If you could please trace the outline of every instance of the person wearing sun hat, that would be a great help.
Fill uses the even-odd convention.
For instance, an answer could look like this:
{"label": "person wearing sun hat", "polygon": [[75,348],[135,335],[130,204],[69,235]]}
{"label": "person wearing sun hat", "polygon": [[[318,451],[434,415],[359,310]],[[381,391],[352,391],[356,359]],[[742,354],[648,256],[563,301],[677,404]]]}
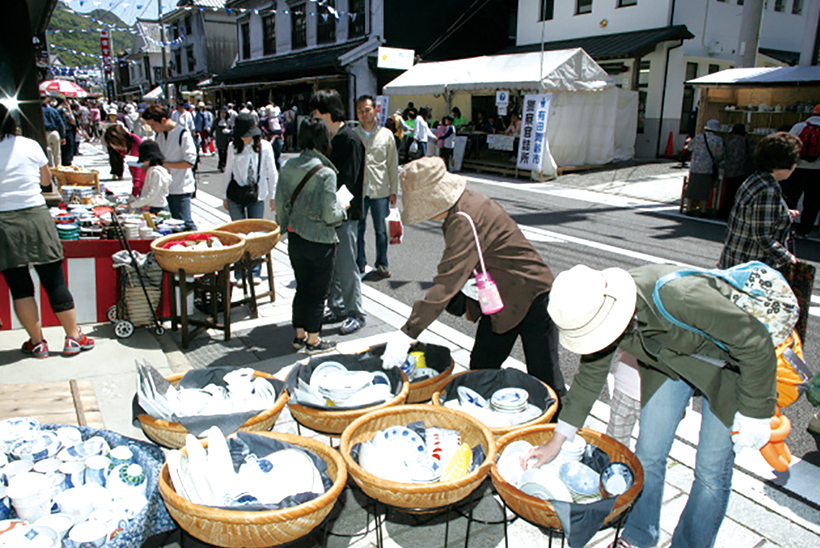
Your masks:
{"label": "person wearing sun hat", "polygon": [[445,246],[433,284],[424,297],[414,303],[411,315],[401,330],[414,340],[437,318],[481,266],[471,221],[475,228],[486,268],[497,285],[504,307],[494,314],[480,316],[470,363],[470,369],[498,369],[506,359],[519,335],[522,340],[528,372],[551,386],[561,398],[567,391],[558,360],[558,332],[547,311],[553,275],[539,254],[525,237],[515,222],[499,204],[477,191],[467,188],[465,178],[447,171],[441,157],[425,157],[407,164],[400,174],[403,196],[402,220],[406,224],[415,224],[430,220],[441,221]]}
{"label": "person wearing sun hat", "polygon": [[[574,438],[606,384],[610,364],[618,347],[638,358],[642,389],[641,427],[636,452],[644,470],[644,489],[627,519],[618,547],[649,547],[657,544],[667,459],[679,424],[693,394],[704,396],[694,484],[673,536],[671,547],[712,547],[728,504],[735,453],[746,447],[759,449],[770,440],[770,419],[776,411],[776,355],[766,326],[730,301],[731,287],[724,281],[709,276],[686,276],[667,283],[658,290],[658,298],[673,317],[708,334],[713,340],[669,322],[659,311],[652,296],[657,280],[680,269],[671,265],[647,265],[627,271],[616,267],[599,271],[580,264],[558,275],[553,283],[548,311],[558,327],[561,346],[581,356],[580,368],[566,397],[553,437],[547,444],[532,449],[521,458],[523,468],[532,457],[538,467],[553,460],[565,440]],[[712,341],[721,341],[725,350]]]}

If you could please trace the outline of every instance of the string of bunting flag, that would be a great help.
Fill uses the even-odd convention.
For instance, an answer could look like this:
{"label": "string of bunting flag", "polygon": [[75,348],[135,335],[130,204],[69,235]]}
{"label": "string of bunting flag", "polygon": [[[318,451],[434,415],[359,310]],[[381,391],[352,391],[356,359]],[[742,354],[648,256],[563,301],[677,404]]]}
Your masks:
{"label": "string of bunting flag", "polygon": [[[86,57],[97,59],[103,59],[103,55],[98,55],[76,50],[52,44],[49,46],[53,49],[61,50],[70,53]],[[123,59],[119,59],[118,63],[121,65],[128,64],[138,64],[139,61]]]}
{"label": "string of bunting flag", "polygon": [[[338,20],[342,17],[348,17],[353,21],[363,13],[359,12],[343,12],[336,9],[332,6],[326,4],[324,0],[307,0],[327,9],[328,13],[313,13],[296,10],[278,10],[271,8],[226,8],[195,6],[163,6],[162,10],[166,12],[181,11],[190,11],[197,10],[203,13],[207,11],[217,12],[224,11],[227,15],[244,14],[248,12],[258,15],[264,15],[280,13],[286,15],[290,14],[301,15],[320,16],[327,20],[328,16],[332,15]],[[85,14],[74,12],[78,15],[86,17],[99,24],[108,27],[112,30],[119,30],[130,33],[131,29],[125,29],[115,28],[108,24]],[[100,7],[103,2],[93,2],[94,7]],[[146,6],[139,4],[134,5],[139,10]],[[88,1],[82,0],[78,3],[81,7]],[[109,2],[109,8],[114,7],[114,2]],[[87,29],[77,29],[78,33]]]}

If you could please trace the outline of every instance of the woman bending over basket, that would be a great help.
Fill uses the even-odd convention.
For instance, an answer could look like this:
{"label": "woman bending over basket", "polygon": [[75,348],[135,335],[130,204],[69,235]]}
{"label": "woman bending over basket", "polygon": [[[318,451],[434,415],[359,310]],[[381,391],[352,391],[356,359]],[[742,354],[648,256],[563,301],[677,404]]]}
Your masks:
{"label": "woman bending over basket", "polygon": [[298,142],[301,153],[298,157],[288,160],[283,167],[275,198],[277,222],[282,229],[287,229],[289,256],[297,284],[292,306],[292,322],[297,334],[292,343],[295,350],[305,349],[308,354],[316,354],[333,350],[336,343],[320,338],[322,319],[331,281],[338,242],[335,228],[346,219],[346,209],[350,207],[349,203],[344,207],[337,203],[336,192],[336,169],[326,156],[329,148],[330,138],[329,130],[322,120],[310,117],[302,123],[298,135]]}
{"label": "woman bending over basket", "polygon": [[644,487],[625,524],[618,548],[647,548],[658,544],[665,472],[675,433],[690,399],[696,394],[702,395],[702,417],[696,460],[695,479],[672,538],[671,547],[712,548],[730,499],[734,455],[744,447],[760,449],[770,440],[770,420],[775,412],[777,363],[773,343],[765,324],[732,302],[727,282],[706,276],[686,276],[667,283],[658,290],[659,300],[670,314],[703,333],[696,333],[670,322],[661,313],[652,296],[658,279],[680,269],[669,265],[642,266],[628,272],[617,267],[599,271],[580,265],[558,275],[553,282],[548,311],[558,327],[560,344],[572,352],[582,355],[580,368],[566,397],[553,438],[546,444],[532,449],[522,457],[522,468],[534,456],[537,467],[554,460],[565,440],[574,438],[577,428],[581,427],[605,384],[614,352],[620,348],[637,358],[641,380],[642,408],[636,454],[644,469]]}
{"label": "woman bending over basket", "polygon": [[29,340],[22,345],[22,353],[42,359],[49,355],[48,344],[44,339],[35,296],[35,288],[29,272],[29,265],[33,265],[48,296],[50,304],[66,334],[63,355],[74,355],[94,347],[94,341],[81,332],[76,322],[73,298],[67,287],[63,271],[63,248],[58,238],[54,222],[49,213],[40,188],[50,186],[50,175],[47,158],[36,141],[17,135],[17,123],[4,105],[0,103],[0,251],[0,267],[11,292],[16,316],[29,335]]}

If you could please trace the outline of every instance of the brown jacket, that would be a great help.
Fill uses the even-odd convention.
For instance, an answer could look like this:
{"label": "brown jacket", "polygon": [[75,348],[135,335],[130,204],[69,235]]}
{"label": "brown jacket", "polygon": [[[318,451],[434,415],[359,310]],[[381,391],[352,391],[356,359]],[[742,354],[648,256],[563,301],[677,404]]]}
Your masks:
{"label": "brown jacket", "polygon": [[504,333],[515,327],[524,319],[534,298],[549,291],[554,277],[538,253],[524,236],[513,219],[495,202],[477,191],[466,189],[453,207],[449,210],[442,227],[446,246],[431,288],[423,299],[416,301],[410,317],[401,330],[414,339],[435,320],[473,274],[473,269],[480,270],[479,258],[469,221],[456,213],[462,211],[470,215],[475,224],[486,267],[497,286],[505,306],[503,310],[491,316],[495,333]]}

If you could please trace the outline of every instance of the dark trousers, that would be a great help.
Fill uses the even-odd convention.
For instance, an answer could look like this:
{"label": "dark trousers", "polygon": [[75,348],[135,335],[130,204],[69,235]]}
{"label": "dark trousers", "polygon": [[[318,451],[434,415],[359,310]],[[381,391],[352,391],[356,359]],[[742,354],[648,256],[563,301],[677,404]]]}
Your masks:
{"label": "dark trousers", "polygon": [[292,304],[292,321],[294,328],[301,328],[310,333],[318,333],[321,329],[325,303],[328,297],[336,252],[336,244],[325,244],[312,242],[301,237],[294,232],[288,232],[288,246],[289,256],[296,280],[296,290]]}
{"label": "dark trousers", "polygon": [[65,144],[61,144],[61,164],[67,166],[72,165],[75,149],[74,150],[76,135],[75,130],[68,128],[65,134]]}
{"label": "dark trousers", "polygon": [[223,171],[226,165],[227,155],[227,145],[223,148],[217,148],[218,154],[218,170]]}
{"label": "dark trousers", "polygon": [[803,195],[803,206],[800,217],[800,221],[796,228],[797,233],[803,235],[808,234],[813,229],[820,207],[820,170],[798,168],[792,174],[782,185],[789,209],[796,209],[801,195]]}
{"label": "dark trousers", "polygon": [[747,177],[745,176],[733,177],[724,177],[724,192],[718,214],[721,219],[728,219],[734,202],[737,191]]}
{"label": "dark trousers", "polygon": [[[41,284],[47,293],[52,310],[57,313],[67,311],[74,308],[73,298],[67,286],[63,270],[63,259],[52,263],[34,266]],[[35,296],[35,288],[27,266],[23,266],[2,271],[13,299],[17,300]]]}
{"label": "dark trousers", "polygon": [[544,293],[535,298],[523,320],[511,330],[501,334],[493,332],[491,316],[482,316],[479,322],[471,355],[470,370],[499,369],[509,355],[516,340],[520,336],[522,341],[528,373],[544,382],[554,389],[560,399],[566,394],[565,382],[560,367],[558,351],[558,330],[547,311],[549,293]]}
{"label": "dark trousers", "polygon": [[124,157],[118,151],[113,148],[109,146],[107,148],[109,160],[110,170],[112,176],[122,177],[124,172]]}

